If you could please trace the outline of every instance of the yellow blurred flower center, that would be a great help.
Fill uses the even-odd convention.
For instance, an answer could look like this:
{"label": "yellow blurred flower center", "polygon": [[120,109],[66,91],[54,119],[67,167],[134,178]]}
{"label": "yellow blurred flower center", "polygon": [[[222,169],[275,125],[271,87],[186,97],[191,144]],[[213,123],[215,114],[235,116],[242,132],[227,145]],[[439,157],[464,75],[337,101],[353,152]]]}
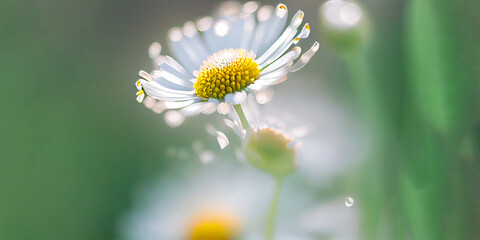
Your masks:
{"label": "yellow blurred flower center", "polygon": [[226,94],[235,92],[243,89],[254,82],[260,73],[258,65],[254,60],[255,56],[253,53],[243,49],[225,49],[214,54],[205,61],[198,74],[196,83],[194,85],[196,95],[206,99],[212,98],[223,99]]}
{"label": "yellow blurred flower center", "polygon": [[238,235],[238,225],[234,218],[230,215],[222,212],[214,212],[200,215],[194,221],[190,233],[189,240],[230,240],[235,239]]}

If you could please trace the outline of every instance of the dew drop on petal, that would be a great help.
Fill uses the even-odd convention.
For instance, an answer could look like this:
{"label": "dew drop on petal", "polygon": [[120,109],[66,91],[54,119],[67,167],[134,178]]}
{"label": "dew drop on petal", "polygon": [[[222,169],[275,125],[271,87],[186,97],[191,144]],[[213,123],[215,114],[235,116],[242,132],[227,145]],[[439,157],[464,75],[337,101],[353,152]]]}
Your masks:
{"label": "dew drop on petal", "polygon": [[177,111],[168,111],[164,116],[166,124],[170,127],[172,127],[172,128],[180,126],[184,121],[185,120],[185,116],[179,112]]}
{"label": "dew drop on petal", "polygon": [[215,157],[215,154],[213,152],[209,151],[204,151],[200,153],[199,156],[200,161],[205,164],[209,163],[213,161]]}
{"label": "dew drop on petal", "polygon": [[352,207],[354,204],[354,199],[351,197],[347,197],[345,200],[345,205],[348,207]]}
{"label": "dew drop on petal", "polygon": [[230,30],[230,27],[227,21],[225,20],[219,20],[215,25],[215,26],[214,30],[216,35],[222,37],[226,36]]}
{"label": "dew drop on petal", "polygon": [[221,149],[223,149],[229,145],[229,141],[225,134],[224,134],[221,132],[217,131],[217,140],[219,144]]}

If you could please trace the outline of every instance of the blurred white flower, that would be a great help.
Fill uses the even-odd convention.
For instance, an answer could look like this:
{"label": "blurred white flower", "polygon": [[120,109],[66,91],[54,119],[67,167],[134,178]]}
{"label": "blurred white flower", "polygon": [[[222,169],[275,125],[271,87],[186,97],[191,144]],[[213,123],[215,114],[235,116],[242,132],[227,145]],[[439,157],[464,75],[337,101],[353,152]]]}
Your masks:
{"label": "blurred white flower", "polygon": [[[236,239],[253,240],[263,240],[264,220],[268,201],[271,196],[273,181],[270,177],[248,169],[223,163],[213,163],[205,167],[201,166],[192,166],[179,173],[175,173],[175,180],[168,176],[143,185],[135,191],[133,207],[119,223],[119,229],[120,239],[145,240],[171,239],[176,240],[184,239],[189,240],[232,240]],[[325,203],[319,203],[311,193],[299,187],[299,183],[293,179],[286,184],[282,196],[282,200],[279,207],[277,240],[305,240],[320,236],[327,236],[331,239],[340,240],[353,240],[358,239],[359,221],[359,214],[356,205],[349,207],[345,206],[344,199],[339,199]]]}
{"label": "blurred white flower", "polygon": [[270,194],[270,181],[265,176],[244,170],[216,164],[215,166],[209,165],[207,171],[201,167],[189,168],[176,176],[175,182],[167,178],[144,186],[136,192],[133,210],[120,223],[120,233],[125,239],[140,240],[177,239],[202,240],[207,239],[213,240],[246,239],[256,239],[255,236],[261,236],[261,230],[265,206]]}
{"label": "blurred white flower", "polygon": [[[202,18],[195,23],[187,21],[183,28],[173,28],[168,32],[172,50],[179,62],[166,55],[160,55],[161,47],[159,43],[152,44],[149,50],[149,55],[158,65],[158,69],[151,72],[140,71],[141,79],[136,82],[137,91],[137,101],[142,102],[148,95],[150,99],[147,105],[158,113],[168,109],[177,109],[186,116],[196,115],[201,113],[208,114],[218,111],[224,113],[235,111],[232,106],[242,103],[249,94],[261,91],[286,80],[288,72],[294,72],[304,67],[320,46],[317,42],[300,57],[301,50],[299,46],[290,49],[293,44],[297,44],[300,39],[309,37],[310,29],[308,23],[299,29],[305,13],[298,11],[293,17],[289,25],[286,25],[288,14],[287,7],[283,4],[279,4],[275,9],[271,6],[260,6],[255,2],[248,2],[242,5],[236,2],[226,2],[220,6],[215,19],[211,17]],[[261,102],[265,102],[265,97],[259,97]]]}

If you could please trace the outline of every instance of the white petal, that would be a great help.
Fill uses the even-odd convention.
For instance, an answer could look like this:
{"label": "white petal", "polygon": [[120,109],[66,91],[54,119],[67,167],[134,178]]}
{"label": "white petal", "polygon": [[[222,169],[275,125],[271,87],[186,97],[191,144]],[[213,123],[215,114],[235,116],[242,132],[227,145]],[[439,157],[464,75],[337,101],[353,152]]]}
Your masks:
{"label": "white petal", "polygon": [[188,38],[184,36],[180,28],[176,27],[170,30],[168,34],[171,41],[171,49],[174,54],[187,69],[190,73],[196,70],[201,66],[202,58],[198,53],[189,43],[190,42]]}
{"label": "white petal", "polygon": [[317,42],[315,42],[313,46],[306,52],[300,57],[300,58],[293,66],[288,69],[290,72],[294,72],[299,70],[303,68],[309,61],[311,58],[319,48],[319,43]]}
{"label": "white petal", "polygon": [[247,94],[243,91],[238,91],[240,92],[236,92],[225,95],[225,102],[230,103],[234,105],[236,105],[244,101]]}
{"label": "white petal", "polygon": [[138,90],[142,90],[143,88],[143,86],[140,80],[136,81],[135,85]]}
{"label": "white petal", "polygon": [[216,104],[215,104],[212,102],[208,102],[206,107],[205,108],[202,112],[204,114],[208,115],[214,113],[216,110]]}
{"label": "white petal", "polygon": [[200,103],[195,103],[188,106],[180,110],[180,112],[186,116],[194,116],[199,114],[206,110],[206,109],[210,106],[206,104],[209,102],[198,102]]}
{"label": "white petal", "polygon": [[234,129],[236,125],[235,124],[232,120],[228,119],[224,119],[224,123],[229,127],[233,129]]}
{"label": "white petal", "polygon": [[141,94],[137,94],[136,101],[137,99],[137,102],[141,103],[141,101],[142,103],[145,97],[145,93],[142,92]]}
{"label": "white petal", "polygon": [[223,103],[218,104],[217,109],[218,113],[219,113],[223,115],[227,114],[229,110],[228,104],[223,102]]}
{"label": "white petal", "polygon": [[290,42],[293,36],[296,34],[298,26],[300,25],[303,19],[303,12],[299,10],[293,18],[290,24],[285,30],[282,34],[270,47],[261,57],[256,60],[257,63],[262,64],[273,54],[286,43]]}
{"label": "white petal", "polygon": [[262,90],[264,86],[269,86],[278,84],[287,80],[287,76],[288,77],[286,73],[284,73],[284,75],[277,77],[268,79],[264,79],[255,81],[255,83],[247,87],[250,88],[252,87],[250,86],[257,85],[258,87],[251,88],[254,90]]}
{"label": "white petal", "polygon": [[284,28],[287,21],[288,13],[287,7],[283,4],[278,4],[275,9],[275,13],[268,21],[264,22],[260,22],[261,27],[259,26],[262,32],[259,31],[255,34],[259,34],[261,36],[256,36],[256,42],[254,42],[256,45],[255,50],[259,55],[264,52],[268,47],[272,45],[282,32]]}
{"label": "white petal", "polygon": [[245,134],[243,128],[243,126],[239,117],[236,111],[233,106],[234,105],[228,104],[227,105],[229,109],[227,113],[230,119],[234,122],[238,129],[238,132],[241,138],[243,138]]}
{"label": "white petal", "polygon": [[251,50],[249,46],[252,39],[255,35],[254,36],[256,26],[257,26],[253,15],[249,15],[245,17],[244,21],[242,39],[240,44],[240,48],[243,49]]}
{"label": "white petal", "polygon": [[227,146],[229,145],[229,141],[225,134],[217,130],[216,128],[209,124],[207,124],[205,130],[211,135],[215,137],[216,137],[217,141],[219,144],[221,149],[223,149]]}
{"label": "white petal", "polygon": [[210,98],[208,101],[214,103],[216,105],[217,105],[221,102],[219,100],[214,98]]}
{"label": "white petal", "polygon": [[219,144],[221,149],[223,149],[229,145],[229,141],[225,134],[221,132],[217,131],[217,140]]}
{"label": "white petal", "polygon": [[156,82],[148,82],[144,80],[140,80],[147,95],[148,95],[159,100],[170,101],[182,101],[186,100],[199,99],[195,94],[194,91],[185,91],[169,89],[164,87],[160,85]]}
{"label": "white petal", "polygon": [[293,64],[293,60],[295,60],[299,56],[301,52],[301,48],[299,47],[294,47],[289,53],[285,54],[281,57],[269,65],[265,68],[264,68],[260,74],[260,76],[264,75],[284,66],[285,65],[289,64]]}
{"label": "white petal", "polygon": [[165,87],[168,88],[172,89],[189,91],[194,90],[193,83],[188,79],[182,79],[169,72],[163,71],[158,71],[158,70],[153,72],[153,76],[156,82]]}
{"label": "white petal", "polygon": [[242,41],[243,30],[245,29],[245,19],[242,19],[238,16],[232,16],[227,18],[221,18],[215,21],[212,28],[203,33],[204,41],[211,51],[211,53],[217,52],[224,49],[231,48],[235,49],[241,47]]}
{"label": "white petal", "polygon": [[258,108],[258,106],[252,94],[250,94],[243,103],[241,103],[242,110],[243,110],[248,123],[252,127],[259,127],[260,123],[260,112]]}
{"label": "white petal", "polygon": [[140,72],[139,70],[139,76],[140,76],[146,80],[150,81],[154,81],[153,77],[148,73],[145,71],[141,70]]}
{"label": "white petal", "polygon": [[187,100],[189,101],[184,101],[168,102],[164,102],[164,106],[169,109],[176,109],[183,108],[192,104],[196,101],[194,100]]}
{"label": "white petal", "polygon": [[179,74],[177,76],[181,78],[188,78],[192,76],[192,74],[187,72],[178,62],[171,57],[167,55],[163,55],[165,56],[159,56],[157,59],[157,65],[158,63],[160,69],[171,72],[171,73],[175,73]]}

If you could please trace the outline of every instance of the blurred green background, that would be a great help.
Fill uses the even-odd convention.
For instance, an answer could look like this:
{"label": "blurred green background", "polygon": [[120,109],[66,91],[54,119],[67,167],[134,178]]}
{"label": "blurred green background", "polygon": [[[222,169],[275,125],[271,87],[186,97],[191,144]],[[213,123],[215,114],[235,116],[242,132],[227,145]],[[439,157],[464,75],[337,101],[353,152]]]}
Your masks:
{"label": "blurred green background", "polygon": [[[150,70],[152,65],[147,53],[148,46],[156,40],[166,46],[166,33],[171,26],[182,26],[185,21],[210,14],[217,1],[90,0],[78,1],[45,0],[41,1],[0,1],[0,78],[4,81],[0,104],[0,239],[111,239],[115,237],[117,220],[130,205],[132,188],[142,180],[166,170],[171,163],[162,160],[167,146],[185,144],[185,138],[204,135],[203,127],[210,117],[204,117],[197,121],[188,120],[181,128],[167,128],[162,118],[135,102],[134,82],[140,69]],[[320,40],[322,47],[304,71],[323,80],[311,86],[328,86],[329,90],[352,102],[352,108],[359,110],[375,134],[376,149],[371,157],[353,178],[361,179],[356,190],[366,203],[364,229],[366,239],[376,239],[386,218],[393,239],[480,239],[480,109],[479,93],[480,61],[480,2],[475,0],[367,0],[359,1],[369,15],[371,34],[369,43],[352,51],[342,51],[331,46],[320,30],[318,9],[324,1],[284,1],[291,11],[302,9],[313,29],[309,41]],[[277,4],[279,1],[261,1],[265,4]]]}

